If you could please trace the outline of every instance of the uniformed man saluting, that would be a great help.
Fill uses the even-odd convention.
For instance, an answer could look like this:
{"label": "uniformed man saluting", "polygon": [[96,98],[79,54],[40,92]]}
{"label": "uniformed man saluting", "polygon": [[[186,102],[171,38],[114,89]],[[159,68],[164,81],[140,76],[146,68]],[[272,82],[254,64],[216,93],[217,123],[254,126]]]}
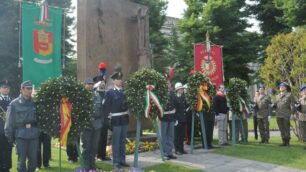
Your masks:
{"label": "uniformed man saluting", "polygon": [[293,95],[287,90],[290,89],[289,85],[286,83],[284,82],[279,85],[280,92],[281,93],[277,95],[275,103],[276,111],[277,123],[279,127],[279,131],[280,130],[283,143],[279,146],[289,146],[290,144],[290,118],[293,111],[294,99]]}
{"label": "uniformed man saluting", "polygon": [[3,172],[9,172],[9,171],[12,166],[12,161],[11,157],[12,147],[8,142],[7,138],[5,136],[4,131],[5,117],[8,105],[9,105],[12,99],[9,95],[10,90],[10,86],[8,81],[6,80],[4,80],[0,82],[0,171]]}
{"label": "uniformed man saluting", "polygon": [[[24,81],[21,85],[21,95],[17,98],[12,101],[9,106],[7,112],[6,117],[5,130],[5,134],[7,137],[10,144],[13,144],[14,140],[16,143],[16,150],[18,158],[17,168],[18,172],[34,172],[36,168],[37,164],[37,156],[38,146],[39,130],[37,124],[37,118],[35,114],[35,107],[31,96],[32,94],[32,81]],[[28,158],[28,167],[26,167],[26,158]]]}
{"label": "uniformed man saluting", "polygon": [[113,161],[113,165],[115,169],[119,169],[122,167],[126,167],[130,166],[126,163],[125,154],[125,147],[128,127],[129,119],[128,113],[127,111],[128,109],[125,95],[122,89],[122,74],[121,69],[112,74],[111,77],[113,81],[113,88],[107,91],[103,104],[103,108],[104,114],[108,114],[111,120],[112,138],[112,145]]}

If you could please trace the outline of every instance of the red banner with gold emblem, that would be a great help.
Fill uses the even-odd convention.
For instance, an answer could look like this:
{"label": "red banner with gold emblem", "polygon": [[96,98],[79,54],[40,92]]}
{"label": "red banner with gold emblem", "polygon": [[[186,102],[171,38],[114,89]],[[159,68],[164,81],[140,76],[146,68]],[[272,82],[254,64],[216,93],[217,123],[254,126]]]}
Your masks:
{"label": "red banner with gold emblem", "polygon": [[212,44],[211,49],[209,54],[206,50],[206,45],[201,43],[197,44],[194,44],[194,53],[195,71],[198,71],[202,73],[206,76],[210,78],[213,84],[218,88],[220,84],[222,84],[224,80],[223,77],[222,51],[222,47],[217,45],[213,45]]}

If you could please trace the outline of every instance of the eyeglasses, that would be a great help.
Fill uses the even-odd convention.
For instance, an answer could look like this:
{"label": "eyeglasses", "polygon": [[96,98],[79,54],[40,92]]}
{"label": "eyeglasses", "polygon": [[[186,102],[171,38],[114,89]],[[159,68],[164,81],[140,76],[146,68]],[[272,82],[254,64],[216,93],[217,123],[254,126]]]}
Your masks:
{"label": "eyeglasses", "polygon": [[30,87],[25,87],[26,90],[32,90],[34,88]]}

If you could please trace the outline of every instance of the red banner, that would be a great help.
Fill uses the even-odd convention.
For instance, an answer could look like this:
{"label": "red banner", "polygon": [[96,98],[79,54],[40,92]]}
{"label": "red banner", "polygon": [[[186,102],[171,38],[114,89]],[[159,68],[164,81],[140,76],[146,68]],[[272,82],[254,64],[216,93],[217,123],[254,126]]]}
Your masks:
{"label": "red banner", "polygon": [[223,79],[222,54],[222,50],[221,46],[216,45],[212,45],[210,55],[206,50],[206,45],[204,44],[194,44],[194,53],[195,71],[198,71],[202,73],[206,76],[210,78],[212,82],[218,89],[219,85],[223,83]]}

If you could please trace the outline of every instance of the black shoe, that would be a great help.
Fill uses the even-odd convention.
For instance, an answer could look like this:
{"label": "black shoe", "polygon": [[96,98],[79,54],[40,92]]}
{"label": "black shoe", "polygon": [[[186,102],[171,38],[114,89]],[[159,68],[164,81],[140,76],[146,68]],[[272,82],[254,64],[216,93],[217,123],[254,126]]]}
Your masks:
{"label": "black shoe", "polygon": [[188,154],[188,152],[184,150],[181,152],[184,154]]}
{"label": "black shoe", "polygon": [[171,159],[167,156],[164,156],[164,160],[169,160]]}
{"label": "black shoe", "polygon": [[110,157],[106,156],[99,159],[103,161],[108,161],[112,160]]}
{"label": "black shoe", "polygon": [[50,166],[51,165],[47,164],[43,166],[46,168],[50,168]]}
{"label": "black shoe", "polygon": [[130,165],[125,162],[120,162],[120,166],[125,167],[130,167]]}
{"label": "black shoe", "polygon": [[177,159],[177,157],[173,155],[168,155],[167,157],[171,159]]}
{"label": "black shoe", "polygon": [[208,146],[208,149],[214,149],[216,147],[212,146]]}
{"label": "black shoe", "polygon": [[178,151],[175,151],[175,154],[180,155],[184,154],[183,153]]}

